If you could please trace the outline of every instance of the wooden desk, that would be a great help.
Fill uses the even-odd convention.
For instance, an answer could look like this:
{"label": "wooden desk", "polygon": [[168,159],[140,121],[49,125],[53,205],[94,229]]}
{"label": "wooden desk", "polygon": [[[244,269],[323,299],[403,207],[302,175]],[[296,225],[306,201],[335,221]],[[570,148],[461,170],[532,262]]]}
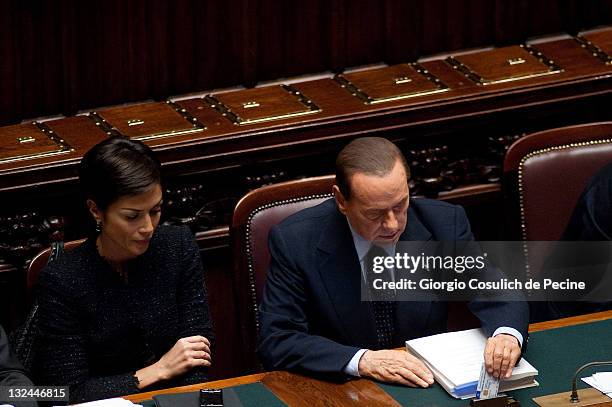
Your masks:
{"label": "wooden desk", "polygon": [[[371,406],[375,405],[394,406],[400,405],[377,385],[368,379],[359,379],[340,384],[323,381],[293,373],[275,371],[270,372],[205,383],[131,395],[124,398],[136,402],[149,400],[155,395],[161,394],[193,391],[203,388],[222,388],[257,382],[261,382],[273,392],[276,396],[289,405],[308,405],[343,406],[347,405],[360,406]],[[531,332],[582,324],[601,320],[612,319],[612,310],[597,313],[532,324],[528,327]]]}

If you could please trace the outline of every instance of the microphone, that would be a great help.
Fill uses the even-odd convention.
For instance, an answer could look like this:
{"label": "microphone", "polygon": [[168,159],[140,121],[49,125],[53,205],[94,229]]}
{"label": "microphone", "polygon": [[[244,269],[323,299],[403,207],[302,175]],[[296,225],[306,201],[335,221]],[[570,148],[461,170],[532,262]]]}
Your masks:
{"label": "microphone", "polygon": [[612,365],[612,361],[598,361],[585,364],[578,368],[573,377],[572,382],[572,391],[570,397],[570,403],[577,403],[580,401],[577,390],[577,377],[580,372],[585,369],[595,366]]}
{"label": "microphone", "polygon": [[612,407],[612,399],[594,388],[588,388],[581,390],[580,398],[577,389],[577,379],[580,372],[588,368],[596,366],[612,365],[612,361],[596,361],[582,365],[577,369],[572,378],[572,388],[571,392],[566,392],[533,398],[533,402],[542,407],[579,407],[595,406],[599,407],[608,406]]}

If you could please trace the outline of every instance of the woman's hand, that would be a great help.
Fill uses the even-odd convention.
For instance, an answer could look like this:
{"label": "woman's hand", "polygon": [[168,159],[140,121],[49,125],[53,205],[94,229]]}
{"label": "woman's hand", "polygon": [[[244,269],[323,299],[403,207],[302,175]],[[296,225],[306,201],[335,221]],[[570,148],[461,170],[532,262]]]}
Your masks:
{"label": "woman's hand", "polygon": [[211,366],[210,343],[207,338],[200,336],[193,336],[179,339],[176,343],[156,364],[160,370],[160,375],[163,381],[182,374],[194,367],[199,366]]}
{"label": "woman's hand", "polygon": [[197,366],[211,366],[210,343],[208,339],[202,336],[192,336],[179,339],[174,346],[155,363],[136,372],[136,376],[139,381],[139,389],[143,388],[162,380],[167,380],[180,375],[188,371]]}

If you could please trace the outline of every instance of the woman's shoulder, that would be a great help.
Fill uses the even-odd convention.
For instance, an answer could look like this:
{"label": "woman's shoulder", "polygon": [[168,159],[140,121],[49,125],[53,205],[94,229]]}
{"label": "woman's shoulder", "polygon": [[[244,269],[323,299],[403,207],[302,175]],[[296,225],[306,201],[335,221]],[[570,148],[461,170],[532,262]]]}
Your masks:
{"label": "woman's shoulder", "polygon": [[62,251],[58,258],[47,264],[42,271],[39,277],[39,285],[43,286],[51,284],[55,286],[80,287],[89,277],[88,271],[93,269],[96,262],[96,256],[95,245],[91,240],[87,240],[80,245],[69,251]]}

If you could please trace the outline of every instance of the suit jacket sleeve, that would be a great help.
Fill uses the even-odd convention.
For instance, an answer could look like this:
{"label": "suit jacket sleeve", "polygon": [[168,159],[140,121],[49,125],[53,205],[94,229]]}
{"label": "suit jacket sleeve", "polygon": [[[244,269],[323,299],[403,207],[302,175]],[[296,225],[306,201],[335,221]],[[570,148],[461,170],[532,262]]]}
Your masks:
{"label": "suit jacket sleeve", "polygon": [[[469,307],[472,312],[479,320],[483,329],[488,336],[491,336],[498,327],[510,327],[515,329],[520,332],[523,337],[523,348],[526,345],[528,336],[529,310],[527,304],[522,296],[515,301],[496,301],[490,298],[485,300],[477,298],[473,300],[469,303]],[[473,241],[474,239],[467,217],[463,208],[457,205],[455,214],[456,236],[456,240],[463,241]],[[500,271],[490,266],[486,272],[495,275],[499,274],[499,279],[503,276]]]}
{"label": "suit jacket sleeve", "polygon": [[360,348],[343,345],[321,336],[310,334],[307,314],[308,288],[299,265],[296,261],[297,255],[290,250],[285,238],[277,226],[270,233],[269,245],[271,258],[269,271],[260,311],[260,320],[261,324],[258,350],[264,365],[267,369],[284,369],[310,372],[325,376],[330,379],[343,379],[347,377],[342,370]]}
{"label": "suit jacket sleeve", "polygon": [[[14,355],[10,350],[7,337],[2,327],[0,325],[0,386],[32,386],[33,384],[30,379],[26,376],[26,371]],[[18,402],[3,400],[0,399],[0,404],[9,403],[18,407],[38,406],[36,402]]]}

